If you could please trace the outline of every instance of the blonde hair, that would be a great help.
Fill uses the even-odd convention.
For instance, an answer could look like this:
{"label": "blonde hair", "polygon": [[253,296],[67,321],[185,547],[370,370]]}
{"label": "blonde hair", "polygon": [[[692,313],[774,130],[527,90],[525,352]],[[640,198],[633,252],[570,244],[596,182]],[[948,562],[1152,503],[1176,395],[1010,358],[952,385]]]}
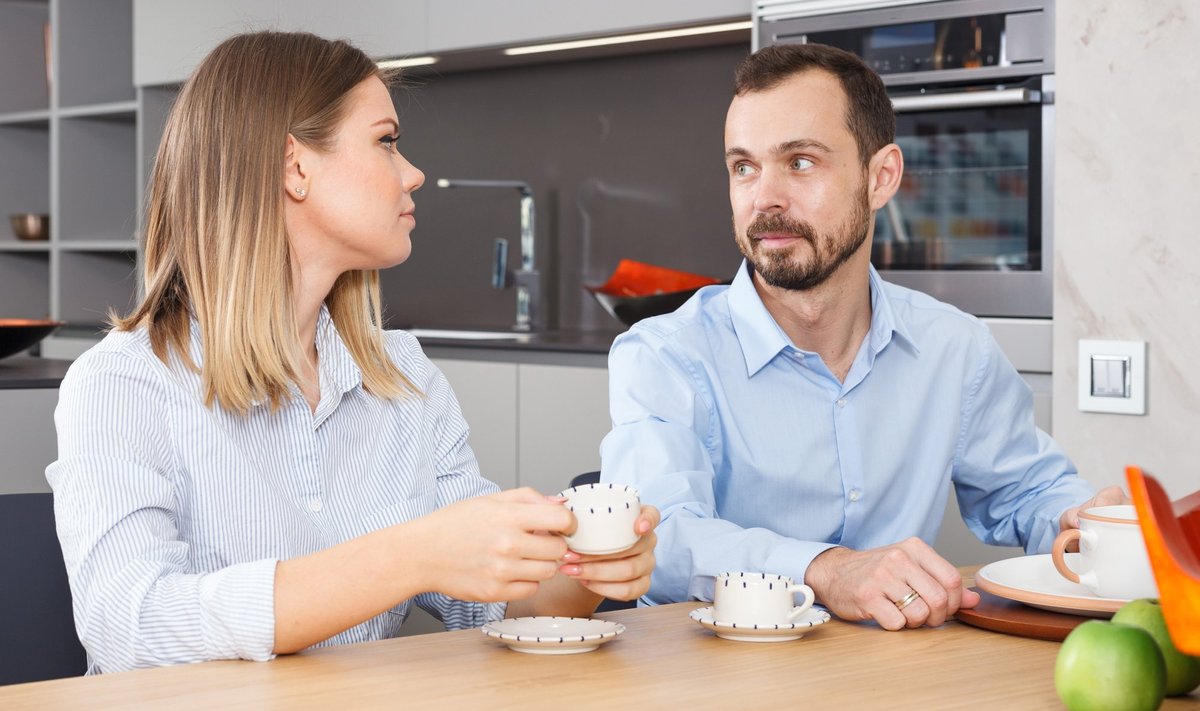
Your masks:
{"label": "blonde hair", "polygon": [[[144,232],[144,299],[127,317],[111,317],[117,330],[147,329],[154,353],[166,363],[172,350],[201,375],[204,404],[245,413],[258,401],[267,401],[274,410],[284,403],[305,362],[292,307],[292,268],[284,217],[284,158],[287,135],[317,150],[330,150],[351,89],[374,75],[390,85],[395,75],[380,70],[363,52],[345,42],[325,40],[309,33],[257,32],[230,37],[208,55],[185,84],[167,120],[150,181]],[[362,373],[364,389],[384,399],[419,392],[387,356],[383,339],[378,271],[345,272],[335,282],[325,301],[333,322]],[[189,355],[191,316],[198,321],[204,362],[198,368]]]}

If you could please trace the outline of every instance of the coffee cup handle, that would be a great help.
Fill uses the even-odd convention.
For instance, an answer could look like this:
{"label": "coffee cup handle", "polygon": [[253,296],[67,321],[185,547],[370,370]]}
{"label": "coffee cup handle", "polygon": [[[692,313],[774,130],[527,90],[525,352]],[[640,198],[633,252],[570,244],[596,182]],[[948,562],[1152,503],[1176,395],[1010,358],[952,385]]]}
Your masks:
{"label": "coffee cup handle", "polygon": [[1080,529],[1068,529],[1059,533],[1052,545],[1052,560],[1057,571],[1065,578],[1075,583],[1081,583],[1080,576],[1068,567],[1064,558],[1067,546],[1073,541],[1079,540],[1083,534]]}
{"label": "coffee cup handle", "polygon": [[789,622],[793,622],[811,607],[815,601],[815,594],[811,587],[802,584],[790,585],[788,591],[794,593],[799,592],[804,594],[804,601],[800,606],[795,606],[787,618]]}

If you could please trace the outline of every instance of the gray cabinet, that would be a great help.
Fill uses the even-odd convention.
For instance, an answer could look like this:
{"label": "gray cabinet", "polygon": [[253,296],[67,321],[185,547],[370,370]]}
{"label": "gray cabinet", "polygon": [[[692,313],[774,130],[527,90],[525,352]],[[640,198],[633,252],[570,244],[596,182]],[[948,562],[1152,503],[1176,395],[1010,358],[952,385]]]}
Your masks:
{"label": "gray cabinet", "polygon": [[518,425],[519,479],[522,486],[530,486],[544,493],[555,493],[567,487],[571,477],[581,473],[600,469],[600,442],[611,428],[608,398],[608,373],[607,368],[565,365],[520,364],[518,376]]}
{"label": "gray cabinet", "polygon": [[509,0],[505,2],[490,0],[431,0],[428,10],[428,42],[430,51],[443,51],[650,30],[734,19],[748,19],[752,4],[747,0],[620,0],[573,2],[565,3],[558,0]]}
{"label": "gray cabinet", "polygon": [[577,359],[565,355],[558,363],[503,362],[434,356],[434,362],[443,370],[455,392],[471,430],[470,441],[484,475],[505,489],[525,485],[551,495],[565,488],[575,474],[600,469],[599,444],[610,428],[606,367],[570,364],[572,360],[595,361],[593,356]]}
{"label": "gray cabinet", "polygon": [[139,87],[181,83],[209,50],[230,34],[258,29],[307,30],[326,37],[348,38],[374,58],[386,58],[505,45],[517,43],[658,29],[750,17],[749,0],[664,0],[653,2],[630,0],[563,2],[556,0],[350,0],[335,3],[323,0],[134,0],[134,82]]}
{"label": "gray cabinet", "polygon": [[58,398],[58,389],[53,387],[35,388],[0,389],[0,452],[4,452],[4,461],[0,468],[0,494],[50,492],[45,477],[45,468],[57,458],[57,445],[53,414]]}
{"label": "gray cabinet", "polygon": [[[136,159],[137,106],[132,79],[132,0],[46,0],[0,3],[0,44],[6,57],[0,71],[0,199],[0,315],[8,317],[57,318],[88,329],[104,322],[108,308],[127,308],[136,292],[136,213],[138,186]],[[40,212],[51,215],[49,240],[37,242],[18,241],[7,226],[9,213]]]}
{"label": "gray cabinet", "polygon": [[309,31],[324,37],[348,39],[373,57],[382,58],[420,54],[426,51],[426,0],[345,0],[341,2],[317,0],[134,0],[134,82],[138,87],[181,83],[209,51],[230,35],[255,30]]}

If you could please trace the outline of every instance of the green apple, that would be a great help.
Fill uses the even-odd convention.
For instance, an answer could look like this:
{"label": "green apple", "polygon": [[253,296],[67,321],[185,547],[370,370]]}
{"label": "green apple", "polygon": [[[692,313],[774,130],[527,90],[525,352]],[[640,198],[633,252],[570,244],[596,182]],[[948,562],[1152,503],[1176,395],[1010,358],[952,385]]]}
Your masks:
{"label": "green apple", "polygon": [[1171,639],[1158,600],[1152,599],[1138,599],[1123,605],[1112,618],[1113,622],[1137,626],[1146,630],[1154,639],[1160,648],[1164,659],[1166,672],[1166,696],[1184,696],[1200,685],[1200,657],[1186,655],[1177,649]]}
{"label": "green apple", "polygon": [[1067,637],[1060,648],[1055,667],[1055,686],[1059,696],[1070,711],[1151,711],[1158,708],[1164,698],[1165,682],[1165,668],[1161,651],[1152,636],[1140,627],[1098,620],[1088,620],[1075,628]]}

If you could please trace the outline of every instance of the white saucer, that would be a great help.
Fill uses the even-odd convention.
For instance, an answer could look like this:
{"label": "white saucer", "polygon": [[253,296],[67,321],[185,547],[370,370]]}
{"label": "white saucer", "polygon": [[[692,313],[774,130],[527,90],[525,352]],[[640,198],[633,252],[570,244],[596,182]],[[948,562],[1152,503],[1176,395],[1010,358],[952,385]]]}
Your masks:
{"label": "white saucer", "polygon": [[606,620],[583,618],[537,616],[533,617],[510,618],[484,624],[480,630],[486,635],[501,640],[514,651],[538,654],[572,654],[592,651],[601,644],[614,638],[625,631],[624,625]]}
{"label": "white saucer", "polygon": [[[976,587],[998,596],[1050,611],[1091,617],[1108,618],[1130,600],[1098,597],[1083,585],[1069,581],[1058,573],[1049,554],[1016,557],[988,564],[975,574]],[[1069,566],[1077,570],[1080,566],[1077,553],[1067,553],[1066,559]]]}
{"label": "white saucer", "polygon": [[734,623],[713,620],[713,606],[696,608],[689,613],[689,617],[706,628],[714,631],[718,637],[734,641],[755,642],[782,642],[800,639],[811,628],[824,623],[831,619],[827,611],[809,608],[795,622],[772,626],[740,626]]}

